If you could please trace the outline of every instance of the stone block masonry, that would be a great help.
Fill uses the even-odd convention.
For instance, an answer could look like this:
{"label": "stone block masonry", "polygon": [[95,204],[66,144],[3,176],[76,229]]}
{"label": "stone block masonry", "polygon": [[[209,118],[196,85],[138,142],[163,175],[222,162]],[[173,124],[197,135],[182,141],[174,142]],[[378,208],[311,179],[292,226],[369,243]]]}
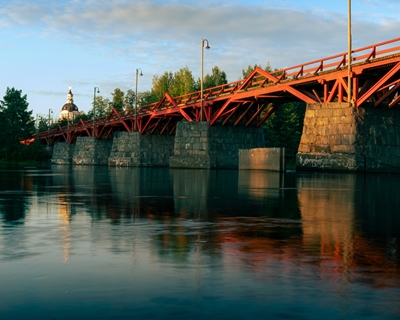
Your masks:
{"label": "stone block masonry", "polygon": [[113,139],[105,140],[101,139],[99,140],[95,137],[77,137],[75,148],[72,159],[72,164],[77,165],[107,165],[110,152],[113,143]]}
{"label": "stone block masonry", "polygon": [[237,127],[209,126],[209,122],[180,122],[177,126],[174,149],[174,153],[170,160],[170,168],[198,168],[213,169],[217,168],[230,169],[238,169],[238,159],[239,149],[261,148],[265,146],[264,136],[262,128],[247,127]]}
{"label": "stone block masonry", "polygon": [[174,143],[174,136],[164,135],[157,135],[141,134],[137,132],[118,132],[114,134],[114,140],[108,162],[108,166],[119,166],[162,167],[168,167],[170,158],[173,153]]}
{"label": "stone block masonry", "polygon": [[305,115],[303,131],[296,160],[297,170],[330,171],[371,172],[400,172],[400,109],[376,108],[371,104],[365,104],[357,110],[346,103],[330,103],[328,104],[308,104]]}
{"label": "stone block masonry", "polygon": [[72,159],[75,147],[75,145],[74,144],[70,144],[66,142],[58,142],[54,144],[53,153],[51,161],[52,164],[67,165],[72,164]]}

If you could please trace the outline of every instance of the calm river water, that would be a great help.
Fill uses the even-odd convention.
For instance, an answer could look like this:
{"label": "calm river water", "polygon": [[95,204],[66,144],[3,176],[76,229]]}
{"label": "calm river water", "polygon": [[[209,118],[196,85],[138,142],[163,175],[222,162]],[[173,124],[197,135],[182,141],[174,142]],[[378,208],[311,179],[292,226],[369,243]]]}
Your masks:
{"label": "calm river water", "polygon": [[400,319],[400,175],[382,175],[273,173],[264,171],[196,170],[55,166],[49,169],[0,170],[0,319],[7,319],[256,319]]}

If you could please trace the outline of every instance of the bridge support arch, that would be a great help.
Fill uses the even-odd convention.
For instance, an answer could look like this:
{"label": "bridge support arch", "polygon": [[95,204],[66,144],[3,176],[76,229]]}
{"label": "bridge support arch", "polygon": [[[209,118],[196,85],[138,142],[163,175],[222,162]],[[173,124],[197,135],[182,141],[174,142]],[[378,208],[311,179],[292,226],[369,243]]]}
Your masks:
{"label": "bridge support arch", "polygon": [[303,131],[296,159],[296,169],[300,171],[332,171],[365,172],[400,173],[400,110],[386,107],[377,108],[372,104],[366,103],[357,109],[352,107],[347,103],[317,103],[307,105],[304,121]]}

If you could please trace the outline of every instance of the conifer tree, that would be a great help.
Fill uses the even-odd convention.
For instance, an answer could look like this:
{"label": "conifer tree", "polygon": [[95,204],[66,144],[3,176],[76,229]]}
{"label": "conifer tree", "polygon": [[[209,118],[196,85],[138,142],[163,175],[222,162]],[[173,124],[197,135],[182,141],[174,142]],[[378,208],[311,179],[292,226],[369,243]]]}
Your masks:
{"label": "conifer tree", "polygon": [[19,141],[31,138],[35,131],[34,122],[32,115],[32,111],[28,111],[27,95],[22,95],[22,90],[17,90],[14,88],[7,88],[5,95],[0,102],[0,124],[1,128],[0,135],[0,157],[6,160],[17,160],[21,154],[21,145]]}

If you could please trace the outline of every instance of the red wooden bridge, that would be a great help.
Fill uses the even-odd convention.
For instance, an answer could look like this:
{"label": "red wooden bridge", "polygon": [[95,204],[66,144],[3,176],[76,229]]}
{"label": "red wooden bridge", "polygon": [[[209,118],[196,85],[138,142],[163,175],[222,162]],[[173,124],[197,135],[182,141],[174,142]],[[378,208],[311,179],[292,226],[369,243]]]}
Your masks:
{"label": "red wooden bridge", "polygon": [[[205,119],[210,125],[251,126],[261,126],[276,109],[284,103],[301,101],[308,103],[352,102],[356,109],[366,102],[373,102],[375,107],[396,107],[400,101],[400,37],[352,51],[351,58],[351,73],[348,67],[348,53],[343,53],[272,72],[267,72],[258,67],[245,79],[203,90],[204,96],[203,108],[201,108],[201,92],[197,91],[177,97],[173,97],[166,93],[160,102],[138,107],[137,114],[133,111],[118,112],[114,108],[108,116],[86,121],[81,120],[75,124],[39,133],[38,138],[44,143],[51,145],[59,141],[73,143],[78,136],[95,136],[99,138],[106,138],[116,131],[123,131],[156,134],[171,134],[175,132],[177,123],[183,119],[189,122]],[[348,78],[352,81],[352,97],[349,97]]]}

